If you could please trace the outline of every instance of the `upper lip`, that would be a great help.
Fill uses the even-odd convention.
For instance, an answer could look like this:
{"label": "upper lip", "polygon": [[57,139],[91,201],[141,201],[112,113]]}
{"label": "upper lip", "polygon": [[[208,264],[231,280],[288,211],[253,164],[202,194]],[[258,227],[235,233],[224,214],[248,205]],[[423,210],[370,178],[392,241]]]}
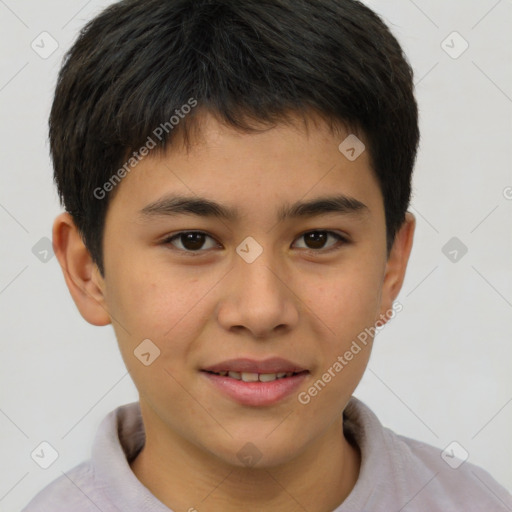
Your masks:
{"label": "upper lip", "polygon": [[203,368],[204,371],[219,372],[228,371],[254,373],[262,374],[300,372],[306,371],[306,369],[295,363],[282,358],[275,357],[260,361],[246,358],[231,359]]}

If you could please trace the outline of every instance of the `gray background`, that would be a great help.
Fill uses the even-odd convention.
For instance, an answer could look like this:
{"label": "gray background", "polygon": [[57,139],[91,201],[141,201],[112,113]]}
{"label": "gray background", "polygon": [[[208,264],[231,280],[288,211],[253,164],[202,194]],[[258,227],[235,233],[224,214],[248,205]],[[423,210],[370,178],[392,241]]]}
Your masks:
{"label": "gray background", "polygon": [[[419,439],[443,449],[456,440],[469,454],[469,461],[484,467],[503,485],[512,491],[512,269],[512,67],[512,1],[395,0],[366,2],[385,18],[407,53],[415,71],[421,118],[422,141],[415,173],[411,211],[417,215],[418,225],[408,273],[399,300],[405,309],[378,335],[369,367],[355,395],[367,403],[385,425],[403,435]],[[0,436],[1,442],[0,511],[17,511],[42,487],[88,457],[96,428],[105,415],[117,406],[137,399],[137,392],[123,365],[111,326],[101,328],[88,325],[79,314],[67,290],[56,257],[45,253],[54,217],[61,211],[53,185],[47,140],[47,119],[60,60],[85,22],[111,2],[0,0],[0,103],[1,107],[0,268],[1,355],[0,362]],[[43,440],[51,444],[60,455],[48,469],[42,469],[30,456]],[[52,39],[40,33],[47,31],[59,46],[50,56]],[[455,236],[455,245],[442,249]]]}

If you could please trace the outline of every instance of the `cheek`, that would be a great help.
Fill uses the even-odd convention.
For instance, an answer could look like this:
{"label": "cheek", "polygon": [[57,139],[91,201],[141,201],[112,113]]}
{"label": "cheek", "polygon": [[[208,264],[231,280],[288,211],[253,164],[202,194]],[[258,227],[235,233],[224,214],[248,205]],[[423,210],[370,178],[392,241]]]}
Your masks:
{"label": "cheek", "polygon": [[[211,287],[210,279],[185,278],[181,275],[167,271],[137,271],[135,266],[124,265],[110,274],[108,305],[121,354],[125,364],[139,386],[152,388],[158,394],[159,386],[166,382],[165,389],[171,384],[172,378],[166,371],[174,375],[183,371],[183,362],[194,347],[194,340],[199,339],[202,326],[201,318],[206,318],[208,312],[204,310],[207,303],[203,298]],[[143,358],[136,355],[146,354],[149,350],[150,356],[145,356],[146,362],[151,361],[150,365],[145,366]],[[147,342],[142,346],[143,340],[151,340],[151,344]],[[146,346],[148,350],[140,348]]]}
{"label": "cheek", "polygon": [[109,295],[109,305],[118,344],[123,360],[139,392],[143,394],[146,400],[167,400],[171,398],[176,407],[186,407],[187,399],[180,384],[188,355],[194,346],[194,340],[199,338],[199,331],[201,324],[197,317],[203,315],[201,299],[208,290],[208,282],[201,286],[189,279],[185,283],[183,277],[161,273],[158,279],[146,272],[134,272],[126,273],[126,268],[118,270],[111,284],[111,289],[116,291]]}
{"label": "cheek", "polygon": [[153,337],[161,340],[172,335],[173,331],[181,331],[190,321],[190,317],[199,314],[201,306],[201,299],[206,293],[211,285],[208,280],[196,278],[184,277],[183,273],[170,271],[169,267],[159,270],[155,266],[154,271],[138,270],[135,264],[132,269],[121,268],[114,274],[112,283],[108,285],[114,292],[109,295],[109,307],[112,314],[123,320],[126,328],[130,332],[132,337]]}
{"label": "cheek", "polygon": [[372,339],[368,332],[374,324],[380,303],[380,292],[379,273],[369,271],[369,266],[360,265],[366,272],[360,272],[358,265],[323,281],[331,284],[317,287],[315,293],[311,298],[311,307],[320,321],[316,322],[321,332],[316,333],[320,354],[314,378],[301,395],[305,422],[321,430],[324,426],[326,411],[329,411],[329,421],[334,421],[348,402],[363,375],[371,353]]}
{"label": "cheek", "polygon": [[370,264],[364,261],[357,264],[347,265],[342,269],[332,271],[331,275],[323,276],[320,283],[310,283],[310,288],[313,292],[308,301],[308,306],[329,330],[330,334],[329,338],[335,337],[334,343],[341,347],[348,343],[367,327],[373,325],[380,311],[382,280],[378,270],[372,268]]}

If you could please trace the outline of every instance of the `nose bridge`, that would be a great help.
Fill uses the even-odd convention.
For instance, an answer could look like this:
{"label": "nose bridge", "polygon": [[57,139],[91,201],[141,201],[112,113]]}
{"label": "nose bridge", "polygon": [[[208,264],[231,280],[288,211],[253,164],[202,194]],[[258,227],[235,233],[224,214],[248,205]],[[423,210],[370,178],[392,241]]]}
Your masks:
{"label": "nose bridge", "polygon": [[[237,254],[234,261],[234,267],[231,273],[232,284],[229,297],[224,297],[224,303],[220,311],[219,320],[225,328],[244,327],[257,337],[264,337],[279,326],[292,326],[298,320],[298,313],[293,300],[293,294],[285,284],[286,278],[279,269],[283,268],[274,253],[269,249],[259,250],[257,256],[255,251],[256,247],[252,241],[248,241],[247,246],[242,243],[237,249]],[[246,250],[240,254],[239,249]]]}
{"label": "nose bridge", "polygon": [[[280,277],[278,268],[280,268],[279,263],[272,250],[266,249],[261,252],[253,261],[244,259],[242,255],[236,263],[237,291],[239,300],[252,304],[252,307],[257,307],[263,300],[265,303],[261,305],[268,308],[275,306],[284,299],[283,282],[283,277]],[[251,252],[255,249],[250,248]]]}

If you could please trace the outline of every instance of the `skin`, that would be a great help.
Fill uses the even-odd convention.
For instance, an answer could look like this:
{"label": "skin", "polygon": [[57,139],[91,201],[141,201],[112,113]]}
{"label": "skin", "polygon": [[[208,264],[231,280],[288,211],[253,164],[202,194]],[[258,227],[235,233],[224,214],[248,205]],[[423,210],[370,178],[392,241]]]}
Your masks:
{"label": "skin", "polygon": [[[131,466],[138,479],[164,504],[176,511],[198,510],[206,512],[255,511],[264,510],[330,512],[345,500],[357,481],[361,460],[358,448],[351,445],[344,436],[342,413],[367,366],[373,339],[306,406],[298,402],[297,393],[272,406],[244,407],[217,391],[198,370],[236,356],[262,360],[276,355],[293,361],[311,371],[298,392],[307,390],[345,352],[364,329],[373,325],[390,311],[402,285],[413,240],[415,220],[410,212],[397,234],[389,258],[386,253],[385,220],[383,198],[366,150],[352,163],[337,148],[350,131],[333,134],[322,120],[312,117],[314,130],[298,121],[279,125],[258,133],[242,133],[224,125],[208,114],[203,114],[201,131],[189,151],[177,143],[163,155],[150,154],[118,185],[106,217],[104,245],[105,277],[101,276],[67,212],[56,217],[53,229],[54,248],[72,297],[85,320],[94,325],[112,324],[125,363],[137,388],[146,434],[146,444]],[[240,219],[231,221],[187,215],[140,219],[138,211],[168,192],[203,196],[240,210]],[[282,205],[335,193],[344,194],[362,201],[369,208],[362,214],[333,214],[276,222],[276,210]],[[186,255],[187,242],[162,243],[167,236],[194,229],[207,233],[198,256]],[[160,356],[147,367],[132,354],[142,340],[149,338],[160,348]],[[234,250],[249,235],[263,247],[263,253],[250,265]],[[254,444],[262,455],[256,466],[247,467],[236,455],[248,441]],[[331,237],[316,245],[303,235],[314,230],[327,230],[346,235],[347,244]]]}

